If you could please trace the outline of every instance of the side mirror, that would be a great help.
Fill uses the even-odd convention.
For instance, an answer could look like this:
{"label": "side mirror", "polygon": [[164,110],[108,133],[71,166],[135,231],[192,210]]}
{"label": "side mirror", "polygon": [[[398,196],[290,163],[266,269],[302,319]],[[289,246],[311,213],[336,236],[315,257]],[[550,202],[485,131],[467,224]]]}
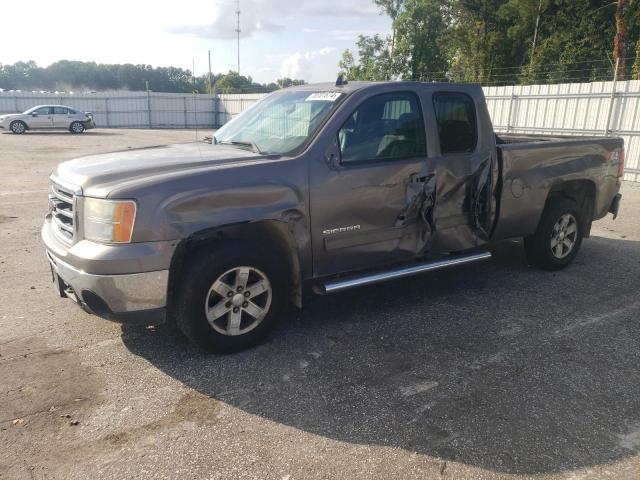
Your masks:
{"label": "side mirror", "polygon": [[31,114],[32,117],[37,117],[38,115],[38,114],[34,112],[34,113]]}
{"label": "side mirror", "polygon": [[331,169],[338,169],[340,165],[340,149],[338,144],[337,137],[329,146],[325,151],[325,160]]}

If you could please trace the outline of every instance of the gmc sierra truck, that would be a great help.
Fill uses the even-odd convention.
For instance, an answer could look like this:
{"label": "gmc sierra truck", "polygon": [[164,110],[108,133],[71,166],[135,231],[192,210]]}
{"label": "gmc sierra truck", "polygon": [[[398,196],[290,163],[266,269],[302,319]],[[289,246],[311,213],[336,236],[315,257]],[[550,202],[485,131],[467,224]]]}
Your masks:
{"label": "gmc sierra truck", "polygon": [[480,86],[413,82],[349,83],[339,81],[334,84],[307,85],[276,91],[216,131],[211,142],[173,145],[90,156],[61,163],[50,176],[49,210],[42,233],[56,288],[62,297],[70,297],[87,311],[112,320],[139,317],[172,319],[191,341],[214,352],[231,351],[254,345],[268,334],[286,303],[300,307],[309,292],[324,294],[490,258],[483,245],[509,238],[522,238],[529,263],[547,270],[561,269],[573,261],[594,220],[618,213],[624,158],[623,140],[609,137],[577,138],[495,135]]}

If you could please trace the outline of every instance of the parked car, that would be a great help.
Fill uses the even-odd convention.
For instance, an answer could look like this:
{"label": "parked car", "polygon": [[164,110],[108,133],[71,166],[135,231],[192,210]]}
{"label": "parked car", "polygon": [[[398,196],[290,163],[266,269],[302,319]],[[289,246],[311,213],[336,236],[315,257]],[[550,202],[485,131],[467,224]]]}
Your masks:
{"label": "parked car", "polygon": [[82,112],[70,107],[59,105],[40,105],[31,108],[20,114],[10,114],[0,115],[0,128],[11,131],[16,134],[24,134],[27,130],[44,129],[64,129],[76,134],[83,133],[85,130],[95,128],[95,124],[92,112]]}
{"label": "parked car", "polygon": [[254,345],[271,330],[286,302],[302,307],[306,292],[324,294],[490,258],[483,246],[503,239],[523,237],[528,262],[549,271],[564,268],[573,261],[594,220],[618,213],[624,154],[623,140],[609,137],[575,138],[494,134],[481,86],[407,82],[338,84],[307,85],[276,91],[217,131],[211,145],[187,144],[91,156],[61,163],[51,175],[50,211],[41,230],[56,287],[62,297],[70,297],[88,311],[109,318],[169,316],[192,342],[213,351],[230,351]]}

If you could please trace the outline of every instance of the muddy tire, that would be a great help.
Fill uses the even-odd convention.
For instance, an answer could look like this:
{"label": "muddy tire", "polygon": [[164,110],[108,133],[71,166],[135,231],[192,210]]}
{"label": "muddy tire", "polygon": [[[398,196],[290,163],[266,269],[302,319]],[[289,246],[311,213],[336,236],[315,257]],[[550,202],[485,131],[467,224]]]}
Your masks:
{"label": "muddy tire", "polygon": [[18,120],[13,122],[10,125],[10,130],[15,134],[24,134],[27,129],[26,125],[23,121],[19,120]]}
{"label": "muddy tire", "polygon": [[524,243],[527,260],[532,265],[550,271],[562,269],[571,263],[579,251],[582,241],[584,229],[584,221],[580,210],[575,202],[569,199],[559,197],[550,200],[546,206],[535,234],[525,239]]}
{"label": "muddy tire", "polygon": [[272,253],[263,252],[254,245],[236,243],[216,245],[209,249],[202,249],[190,255],[186,262],[178,289],[175,313],[176,326],[193,343],[211,352],[226,353],[248,348],[263,340],[274,327],[281,311],[286,287],[285,276],[279,263]]}

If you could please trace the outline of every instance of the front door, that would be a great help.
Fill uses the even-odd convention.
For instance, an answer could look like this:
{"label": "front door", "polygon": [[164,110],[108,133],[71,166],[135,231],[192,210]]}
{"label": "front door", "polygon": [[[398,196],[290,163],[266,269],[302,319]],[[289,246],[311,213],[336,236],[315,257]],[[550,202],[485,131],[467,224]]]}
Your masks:
{"label": "front door", "polygon": [[29,128],[34,129],[45,129],[53,127],[53,107],[47,107],[41,107],[32,112],[30,117],[27,121]]}
{"label": "front door", "polygon": [[421,229],[410,209],[412,191],[422,191],[423,183],[430,181],[422,174],[427,155],[424,116],[418,95],[411,91],[376,94],[364,99],[348,113],[347,120],[332,133],[335,142],[326,152],[325,158],[311,162],[311,214],[314,273],[319,276],[363,269],[409,259],[415,257]]}

